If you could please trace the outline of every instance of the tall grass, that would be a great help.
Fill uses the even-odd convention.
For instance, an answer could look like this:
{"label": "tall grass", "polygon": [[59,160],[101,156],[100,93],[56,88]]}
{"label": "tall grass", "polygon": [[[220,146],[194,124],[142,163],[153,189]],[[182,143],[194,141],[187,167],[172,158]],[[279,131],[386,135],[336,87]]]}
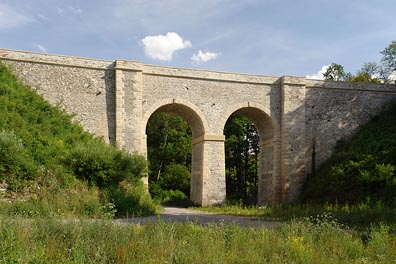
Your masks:
{"label": "tall grass", "polygon": [[330,214],[341,223],[355,229],[363,230],[368,228],[373,225],[385,224],[392,225],[396,223],[396,208],[387,206],[378,201],[377,203],[363,202],[354,205],[344,204],[333,204],[329,203],[319,204],[301,203],[278,205],[271,207],[260,207],[256,206],[250,207],[243,207],[236,205],[225,206],[223,207],[213,206],[198,208],[192,207],[192,209],[196,209],[219,214],[229,214],[243,216],[259,217],[265,219],[275,221],[289,221],[297,219],[302,219],[317,215]]}
{"label": "tall grass", "polygon": [[344,263],[393,263],[396,259],[396,235],[385,226],[374,228],[364,237],[343,230],[336,222],[326,221],[305,221],[288,224],[276,229],[254,228],[244,228],[237,225],[222,225],[200,226],[193,223],[175,223],[153,222],[143,225],[124,224],[107,221],[66,221],[42,219],[28,220],[17,218],[1,218],[0,223],[0,262],[11,263],[206,263]]}
{"label": "tall grass", "polygon": [[29,218],[36,217],[80,218],[111,218],[115,216],[116,210],[115,205],[107,201],[100,189],[96,187],[91,187],[87,184],[77,180],[72,186],[70,185],[66,188],[61,185],[58,178],[54,177],[47,177],[42,179],[39,183],[32,185],[26,193],[22,193],[6,192],[0,199],[0,217],[4,216],[23,217]]}

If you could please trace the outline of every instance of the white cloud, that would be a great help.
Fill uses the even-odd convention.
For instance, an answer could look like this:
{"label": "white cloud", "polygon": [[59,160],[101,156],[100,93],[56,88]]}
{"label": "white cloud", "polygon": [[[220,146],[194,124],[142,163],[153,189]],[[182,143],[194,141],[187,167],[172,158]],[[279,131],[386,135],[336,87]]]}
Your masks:
{"label": "white cloud", "polygon": [[316,73],[317,74],[310,75],[306,75],[306,78],[311,79],[317,79],[322,80],[324,79],[323,74],[324,73],[325,73],[327,69],[330,65],[325,65],[323,66],[322,66],[321,70]]}
{"label": "white cloud", "polygon": [[35,44],[35,47],[41,51],[45,53],[47,53],[47,49],[42,45],[40,44]]}
{"label": "white cloud", "polygon": [[191,41],[185,40],[176,33],[174,32],[169,32],[165,35],[147,36],[141,40],[144,47],[144,52],[149,58],[166,61],[170,61],[173,55],[177,50],[181,50],[192,46]]}
{"label": "white cloud", "polygon": [[15,10],[8,6],[0,3],[0,29],[6,29],[15,28],[31,22],[34,20],[22,14],[15,11]]}
{"label": "white cloud", "polygon": [[38,12],[37,17],[44,21],[48,21],[48,18],[42,14],[40,12],[39,14]]}
{"label": "white cloud", "polygon": [[193,54],[193,56],[191,58],[192,61],[199,64],[202,63],[208,62],[208,61],[216,59],[220,54],[221,53],[217,53],[206,51],[208,52],[203,52],[200,50],[199,49],[198,54]]}
{"label": "white cloud", "polygon": [[83,12],[82,9],[81,9],[77,7],[72,6],[68,6],[68,7],[72,13],[73,12],[75,14],[81,14]]}
{"label": "white cloud", "polygon": [[78,15],[83,13],[83,10],[81,8],[74,6],[70,5],[68,6],[56,7],[56,10],[59,15],[68,15],[72,14],[74,15]]}

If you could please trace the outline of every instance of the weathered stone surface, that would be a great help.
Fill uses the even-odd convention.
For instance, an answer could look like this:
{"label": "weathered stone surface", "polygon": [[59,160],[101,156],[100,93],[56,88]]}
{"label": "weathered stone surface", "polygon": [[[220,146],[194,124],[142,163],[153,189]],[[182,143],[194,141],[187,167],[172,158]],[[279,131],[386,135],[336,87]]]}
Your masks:
{"label": "weathered stone surface", "polygon": [[0,61],[10,66],[20,79],[31,86],[49,102],[60,105],[70,113],[74,113],[86,130],[104,138],[108,142],[114,142],[130,151],[146,154],[146,125],[151,115],[157,112],[170,112],[178,115],[187,121],[192,131],[192,161],[191,200],[198,205],[224,204],[226,191],[225,174],[224,139],[223,132],[226,121],[235,112],[246,116],[256,125],[260,139],[259,192],[258,199],[259,205],[270,205],[294,200],[300,192],[307,175],[331,155],[338,141],[350,138],[358,129],[363,124],[385,104],[396,98],[396,87],[392,85],[382,85],[320,81],[290,76],[277,77],[187,69],[149,65],[131,61],[122,60],[110,61],[0,49]]}
{"label": "weathered stone surface", "polygon": [[305,101],[306,143],[307,148],[306,165],[308,173],[312,173],[313,166],[317,168],[327,159],[330,157],[339,141],[350,139],[357,131],[364,124],[386,104],[396,99],[396,85],[383,85],[363,83],[350,83],[325,81],[307,80]]}

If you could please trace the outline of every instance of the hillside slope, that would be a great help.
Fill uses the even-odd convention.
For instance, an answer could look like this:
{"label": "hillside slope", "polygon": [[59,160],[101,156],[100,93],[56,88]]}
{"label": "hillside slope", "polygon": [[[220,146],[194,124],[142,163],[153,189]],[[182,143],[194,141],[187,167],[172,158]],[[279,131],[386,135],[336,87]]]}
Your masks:
{"label": "hillside slope", "polygon": [[322,202],[355,203],[364,202],[376,202],[380,201],[387,205],[396,205],[396,103],[392,103],[386,107],[368,123],[353,137],[351,141],[340,143],[336,150],[336,152],[308,181],[302,196],[303,201]]}
{"label": "hillside slope", "polygon": [[[132,213],[136,214],[152,211],[149,199],[143,193],[140,178],[142,174],[146,172],[146,163],[143,157],[129,154],[125,151],[118,150],[115,146],[105,144],[102,140],[84,131],[80,125],[72,121],[72,117],[57,107],[52,106],[29,87],[19,82],[8,68],[0,63],[0,184],[8,186],[9,191],[16,193],[29,192],[28,197],[38,197],[43,200],[50,200],[45,190],[51,188],[53,193],[69,190],[69,194],[84,196],[81,192],[93,192],[98,206],[106,206],[116,210],[120,213]],[[65,194],[65,199],[70,200],[67,194]]]}

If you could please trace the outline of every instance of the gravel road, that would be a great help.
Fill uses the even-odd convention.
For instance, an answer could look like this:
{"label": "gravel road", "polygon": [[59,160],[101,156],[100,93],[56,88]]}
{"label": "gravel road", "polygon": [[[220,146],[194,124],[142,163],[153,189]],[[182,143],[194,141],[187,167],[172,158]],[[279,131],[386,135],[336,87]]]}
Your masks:
{"label": "gravel road", "polygon": [[118,222],[135,223],[145,224],[144,223],[155,221],[163,221],[170,222],[174,221],[179,222],[190,222],[205,225],[224,223],[225,224],[239,224],[245,227],[266,227],[271,228],[278,227],[281,223],[275,222],[262,220],[257,217],[245,217],[229,215],[223,215],[205,212],[183,208],[171,207],[164,207],[162,213],[158,215],[145,217],[140,217],[124,219],[120,219],[114,220]]}

